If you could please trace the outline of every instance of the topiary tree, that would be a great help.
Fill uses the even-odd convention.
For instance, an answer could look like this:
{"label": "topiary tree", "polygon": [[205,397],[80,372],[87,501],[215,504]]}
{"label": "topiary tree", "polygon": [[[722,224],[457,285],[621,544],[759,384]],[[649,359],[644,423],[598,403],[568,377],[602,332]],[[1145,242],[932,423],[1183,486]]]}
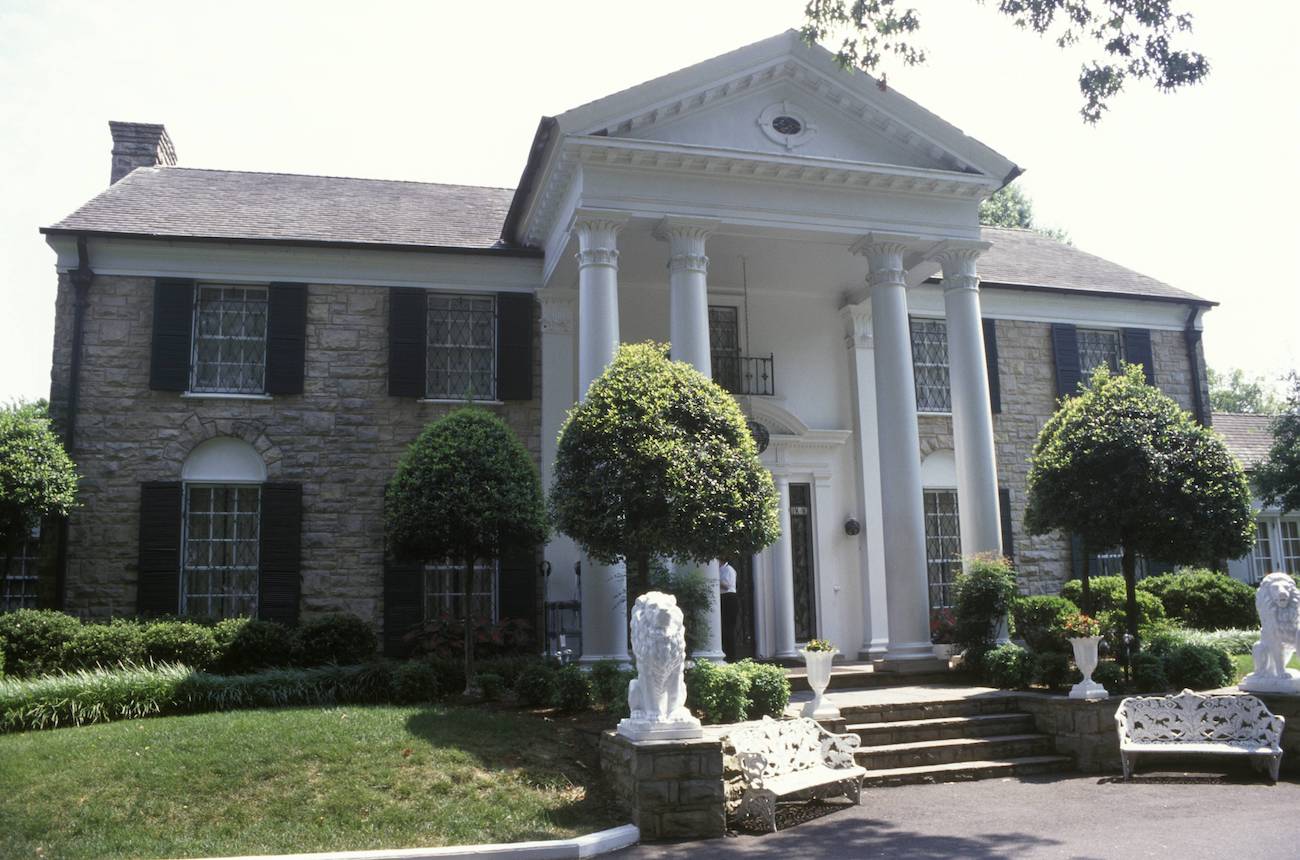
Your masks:
{"label": "topiary tree", "polygon": [[572,409],[560,432],[550,504],[556,528],[574,538],[587,554],[601,563],[635,562],[636,573],[629,570],[629,594],[640,593],[646,584],[651,557],[664,556],[683,562],[705,563],[713,558],[742,557],[773,543],[778,536],[777,495],[770,476],[759,461],[756,446],[739,407],[733,397],[688,364],[667,359],[667,345],[647,343],[621,346],[612,363],[591,385],[584,401]]}
{"label": "topiary tree", "polygon": [[463,564],[464,625],[466,693],[474,693],[472,623],[469,609],[475,561],[498,558],[504,551],[532,548],[547,538],[548,529],[537,469],[518,438],[500,419],[479,408],[461,408],[428,425],[403,456],[386,490],[386,535],[390,551],[399,559],[429,563],[450,559]]}
{"label": "topiary tree", "polygon": [[1080,535],[1087,547],[1122,547],[1128,635],[1137,641],[1138,611],[1135,584],[1136,561],[1138,554],[1178,564],[1203,564],[1244,554],[1252,544],[1254,528],[1246,476],[1219,436],[1198,423],[1173,400],[1145,382],[1141,367],[1130,365],[1114,376],[1101,366],[1076,396],[1066,399],[1041,432],[1034,448],[1028,480],[1027,530],[1034,535],[1057,530]]}
{"label": "topiary tree", "polygon": [[0,541],[6,570],[16,547],[42,518],[48,516],[67,516],[76,502],[78,478],[75,467],[51,425],[44,402],[20,403],[0,407]]}

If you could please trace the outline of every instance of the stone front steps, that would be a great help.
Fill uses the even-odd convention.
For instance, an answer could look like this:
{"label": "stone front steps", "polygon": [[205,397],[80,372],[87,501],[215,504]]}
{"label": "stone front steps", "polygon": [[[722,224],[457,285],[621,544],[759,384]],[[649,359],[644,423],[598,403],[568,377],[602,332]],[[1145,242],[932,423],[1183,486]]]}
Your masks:
{"label": "stone front steps", "polygon": [[[952,683],[952,671],[945,669],[916,673],[902,674],[876,671],[870,663],[836,664],[833,668],[828,690],[860,690],[907,685],[940,684]],[[793,692],[806,692],[810,690],[803,666],[787,669],[786,674]]]}
{"label": "stone front steps", "polygon": [[863,788],[874,788],[918,784],[928,784],[1048,774],[1074,770],[1073,760],[1066,756],[1050,755],[1004,760],[973,761],[931,766],[909,767],[869,771],[864,779]]}

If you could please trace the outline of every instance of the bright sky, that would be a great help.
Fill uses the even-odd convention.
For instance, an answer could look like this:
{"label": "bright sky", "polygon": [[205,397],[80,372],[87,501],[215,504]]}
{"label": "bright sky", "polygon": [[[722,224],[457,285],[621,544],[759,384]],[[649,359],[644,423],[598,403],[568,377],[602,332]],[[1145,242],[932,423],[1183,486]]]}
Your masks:
{"label": "bright sky", "polygon": [[[106,187],[109,171],[108,119],[166,123],[184,166],[389,178],[514,187],[519,178],[538,119],[801,24],[804,0],[662,0],[649,4],[604,0],[476,3],[306,2],[67,2],[63,0],[0,0],[0,400],[48,396],[55,281],[52,252],[37,233]],[[1300,365],[1300,292],[1292,269],[1300,242],[1300,111],[1294,95],[1300,85],[1300,5],[1291,0],[1174,0],[1197,17],[1193,44],[1209,56],[1213,69],[1206,84],[1169,97],[1134,83],[1097,128],[1079,119],[1078,58],[1013,27],[991,1],[912,0],[922,13],[921,41],[931,57],[922,68],[886,67],[891,85],[1028,169],[1019,182],[1033,199],[1040,223],[1067,229],[1077,246],[1221,303],[1205,320],[1210,365],[1272,376]]]}

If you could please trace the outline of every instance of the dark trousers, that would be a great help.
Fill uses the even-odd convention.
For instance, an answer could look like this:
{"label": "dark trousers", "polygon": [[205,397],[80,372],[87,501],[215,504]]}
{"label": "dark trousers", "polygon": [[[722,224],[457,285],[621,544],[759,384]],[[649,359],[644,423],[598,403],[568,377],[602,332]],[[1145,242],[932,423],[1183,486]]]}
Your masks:
{"label": "dark trousers", "polygon": [[738,595],[734,591],[720,594],[721,633],[722,647],[729,661],[737,659],[737,646],[739,607]]}

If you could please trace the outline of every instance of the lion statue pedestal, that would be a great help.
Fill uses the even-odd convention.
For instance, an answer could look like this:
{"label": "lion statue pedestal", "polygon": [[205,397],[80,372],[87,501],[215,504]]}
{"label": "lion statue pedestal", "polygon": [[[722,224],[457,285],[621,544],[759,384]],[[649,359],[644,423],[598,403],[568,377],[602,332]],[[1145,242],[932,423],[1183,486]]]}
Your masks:
{"label": "lion statue pedestal", "polygon": [[683,616],[674,596],[659,592],[648,592],[637,599],[632,612],[631,639],[638,675],[630,682],[628,698],[631,716],[619,722],[616,732],[634,741],[691,739],[704,736],[701,725],[687,710],[684,665],[686,653]]}
{"label": "lion statue pedestal", "polygon": [[1256,597],[1256,605],[1261,623],[1261,635],[1253,650],[1254,670],[1240,682],[1239,689],[1252,692],[1300,693],[1300,671],[1285,668],[1300,642],[1300,594],[1294,581],[1287,573],[1274,572],[1265,577],[1259,586]]}

